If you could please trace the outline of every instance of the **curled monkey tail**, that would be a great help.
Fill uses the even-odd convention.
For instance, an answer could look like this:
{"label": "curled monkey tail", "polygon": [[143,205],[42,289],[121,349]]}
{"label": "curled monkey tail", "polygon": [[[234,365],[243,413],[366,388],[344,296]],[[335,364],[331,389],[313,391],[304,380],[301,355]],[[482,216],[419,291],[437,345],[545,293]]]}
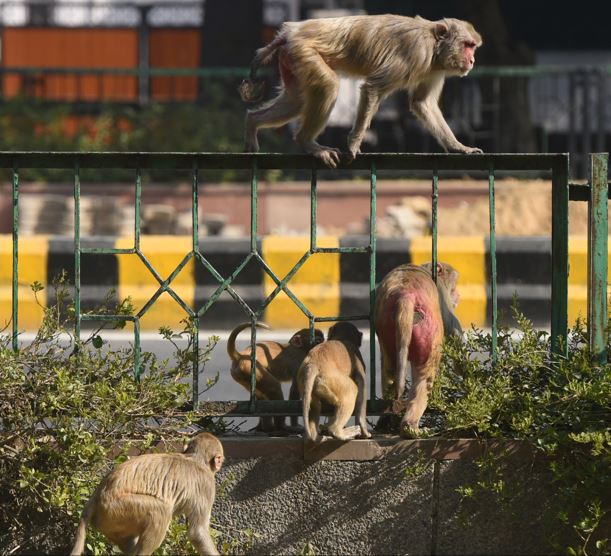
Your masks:
{"label": "curled monkey tail", "polygon": [[239,92],[241,97],[244,102],[258,102],[263,96],[264,83],[261,79],[257,78],[257,70],[262,66],[269,65],[275,61],[277,57],[277,49],[286,43],[286,38],[285,34],[282,30],[268,45],[258,49],[251,63],[249,77],[243,81],[239,87]]}
{"label": "curled monkey tail", "polygon": [[302,368],[304,373],[303,390],[302,394],[303,402],[303,417],[305,433],[306,436],[310,441],[317,442],[318,437],[312,435],[317,432],[310,429],[310,423],[309,419],[310,415],[310,409],[312,398],[312,394],[317,373],[315,369],[309,363],[305,363]]}
{"label": "curled monkey tail", "polygon": [[96,490],[85,506],[77,529],[73,546],[71,551],[70,556],[79,556],[84,553],[86,537],[86,529],[92,517],[93,511],[97,497],[97,490]]}
{"label": "curled monkey tail", "polygon": [[[233,329],[229,336],[227,341],[227,345],[226,349],[229,356],[232,361],[237,361],[241,359],[241,355],[236,349],[235,344],[238,334],[242,331],[251,326],[251,322],[245,322],[247,323],[242,323]],[[270,329],[270,328],[267,324],[260,322],[256,322],[255,325],[257,328]]]}
{"label": "curled monkey tail", "polygon": [[414,304],[412,300],[408,298],[402,297],[398,301],[396,317],[396,344],[397,348],[396,353],[396,366],[397,372],[395,385],[396,389],[396,396],[398,400],[402,396],[405,386],[407,376],[408,368],[409,349],[412,335],[414,319]]}

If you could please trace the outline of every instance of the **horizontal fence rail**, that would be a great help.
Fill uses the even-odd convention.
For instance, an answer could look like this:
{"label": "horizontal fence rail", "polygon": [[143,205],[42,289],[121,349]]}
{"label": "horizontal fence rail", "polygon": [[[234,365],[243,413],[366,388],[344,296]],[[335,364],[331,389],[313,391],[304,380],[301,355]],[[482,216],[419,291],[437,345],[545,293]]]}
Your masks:
{"label": "horizontal fence rail", "polygon": [[[225,291],[231,296],[251,322],[251,368],[255,369],[257,332],[254,323],[260,319],[266,307],[283,291],[308,319],[312,335],[316,323],[345,320],[368,321],[371,336],[370,363],[371,381],[367,414],[380,414],[390,403],[377,397],[375,377],[376,354],[373,315],[376,280],[376,207],[378,175],[381,170],[427,171],[431,173],[434,229],[431,240],[431,260],[437,261],[437,212],[439,171],[481,171],[488,176],[490,204],[490,283],[494,301],[492,308],[492,358],[496,357],[497,322],[496,317],[495,180],[498,171],[544,171],[551,175],[553,220],[552,224],[551,327],[552,351],[560,357],[567,354],[568,302],[568,240],[569,154],[485,154],[481,155],[382,153],[360,155],[350,164],[340,164],[341,169],[366,171],[370,179],[370,224],[368,244],[362,247],[320,247],[317,236],[317,172],[324,168],[310,155],[223,153],[186,153],[0,152],[0,168],[12,170],[13,202],[13,266],[12,339],[15,350],[19,345],[18,298],[19,268],[19,171],[33,168],[64,169],[72,171],[74,187],[74,248],[75,336],[80,337],[82,320],[122,320],[134,322],[135,376],[140,374],[140,320],[163,293],[168,293],[194,321],[193,348],[197,354],[200,329],[199,320]],[[298,169],[311,171],[310,199],[311,215],[309,247],[294,267],[284,276],[275,275],[259,251],[257,240],[257,187],[259,171],[270,169]],[[198,231],[199,171],[218,169],[248,170],[250,174],[251,221],[250,226],[250,251],[242,262],[227,276],[222,276],[202,253]],[[191,249],[167,278],[159,274],[140,248],[142,172],[151,169],[188,170],[191,176],[193,233]],[[132,169],[135,188],[135,215],[134,246],[122,249],[106,247],[86,248],[81,245],[80,214],[81,170],[102,168]],[[291,278],[314,253],[359,253],[369,258],[369,314],[314,315],[291,290]],[[81,256],[85,254],[137,255],[158,283],[158,289],[139,311],[132,316],[83,314],[80,303],[81,287]],[[209,414],[228,415],[301,415],[301,401],[283,400],[264,401],[255,399],[256,380],[253,372],[249,402],[199,402],[199,363],[194,357],[192,382],[193,406]],[[197,260],[217,282],[216,290],[200,308],[192,308],[172,289],[172,281],[191,260]],[[256,311],[249,307],[231,284],[250,261],[255,261],[275,283],[275,288]],[[606,202],[606,160],[596,155],[592,181],[602,184],[595,195],[584,190],[589,186],[571,186],[572,196],[595,201],[599,213]],[[592,265],[592,275],[600,278],[602,250],[607,247],[598,233],[592,239],[598,250]],[[606,316],[606,304],[604,315],[597,311],[596,318],[599,325]],[[602,290],[600,285],[597,298],[599,303]]]}

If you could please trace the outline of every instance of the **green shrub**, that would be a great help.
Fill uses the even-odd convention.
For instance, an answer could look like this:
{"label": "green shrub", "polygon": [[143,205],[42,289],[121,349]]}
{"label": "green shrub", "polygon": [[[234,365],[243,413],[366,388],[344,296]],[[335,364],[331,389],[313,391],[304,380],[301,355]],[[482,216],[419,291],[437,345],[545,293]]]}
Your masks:
{"label": "green shrub", "polygon": [[[611,399],[611,364],[597,365],[592,362],[583,325],[579,321],[569,335],[568,357],[550,360],[550,335],[537,329],[514,308],[518,331],[503,328],[499,331],[497,362],[490,355],[492,336],[476,329],[468,332],[464,341],[453,339],[447,342],[440,376],[434,387],[429,407],[432,422],[442,436],[524,440],[532,449],[534,460],[525,464],[523,480],[528,482],[534,464],[547,471],[552,482],[549,519],[559,519],[574,530],[574,538],[566,550],[573,554],[604,554],[608,549],[611,481],[609,472],[611,461],[610,403]],[[461,490],[467,500],[490,490],[514,509],[520,509],[512,501],[522,493],[505,478],[516,475],[505,456],[488,454],[478,462],[479,474],[477,485],[463,485]],[[549,539],[558,548],[563,539]]]}
{"label": "green shrub", "polygon": [[[117,463],[124,460],[130,449],[147,450],[160,441],[173,441],[185,438],[192,428],[192,415],[184,409],[191,399],[189,388],[193,357],[187,346],[176,351],[173,361],[159,359],[152,353],[142,353],[142,376],[137,380],[133,376],[134,348],[107,349],[97,331],[92,332],[88,340],[76,343],[69,334],[71,309],[65,283],[58,286],[58,305],[47,309],[42,327],[34,340],[13,353],[6,335],[0,340],[0,500],[0,544],[3,553],[68,553],[82,508],[102,475]],[[175,554],[188,546],[185,535],[179,534],[182,524],[176,523],[162,550],[167,554]],[[88,535],[88,548],[96,553],[108,553],[111,547],[90,528]],[[215,342],[214,337],[199,353],[199,366],[204,364]],[[126,314],[130,311],[129,303],[111,310]],[[191,336],[189,322],[179,335]],[[175,337],[167,329],[162,334],[172,342]]]}

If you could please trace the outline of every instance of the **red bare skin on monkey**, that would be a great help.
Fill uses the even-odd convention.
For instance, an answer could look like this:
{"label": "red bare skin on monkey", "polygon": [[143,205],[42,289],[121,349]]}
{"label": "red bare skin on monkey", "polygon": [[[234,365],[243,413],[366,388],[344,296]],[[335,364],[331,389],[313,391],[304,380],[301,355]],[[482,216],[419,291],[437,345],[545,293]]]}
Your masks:
{"label": "red bare skin on monkey", "polygon": [[285,87],[286,88],[290,88],[296,78],[293,72],[291,59],[289,55],[283,47],[280,52],[279,59],[279,69],[282,81]]}
{"label": "red bare skin on monkey", "polygon": [[414,307],[414,312],[417,318],[413,326],[408,358],[413,364],[420,365],[425,363],[432,349],[434,337],[440,325],[434,317],[429,307],[428,299],[417,291],[405,290],[392,295],[382,312],[382,318],[386,352],[396,359],[397,354],[396,332],[396,322],[399,299],[412,300]]}

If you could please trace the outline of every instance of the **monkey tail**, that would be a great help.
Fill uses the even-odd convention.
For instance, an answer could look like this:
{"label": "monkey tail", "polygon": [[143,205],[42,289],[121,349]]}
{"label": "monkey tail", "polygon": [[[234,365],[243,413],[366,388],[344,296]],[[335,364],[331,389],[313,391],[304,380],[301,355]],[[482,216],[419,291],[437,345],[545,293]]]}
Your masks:
{"label": "monkey tail", "polygon": [[312,398],[312,394],[317,374],[310,364],[306,363],[303,367],[304,374],[303,389],[303,417],[305,433],[306,437],[311,441],[318,442],[317,425],[313,431],[310,427],[310,409]]}
{"label": "monkey tail", "polygon": [[[233,329],[228,338],[227,343],[227,352],[229,356],[232,361],[238,361],[240,358],[240,353],[236,349],[235,342],[239,333],[245,329],[251,326],[250,321],[245,323],[240,323],[237,327]],[[256,322],[255,325],[257,328],[270,329],[268,325],[262,322]]]}
{"label": "monkey tail", "polygon": [[277,50],[280,46],[286,44],[286,36],[284,31],[280,31],[272,41],[267,45],[258,49],[251,63],[249,77],[242,82],[238,89],[241,97],[244,102],[257,102],[262,98],[264,90],[264,81],[256,76],[259,67],[269,65],[275,61],[278,55]]}
{"label": "monkey tail", "polygon": [[87,527],[92,517],[94,501],[97,497],[97,490],[96,490],[85,506],[76,532],[74,544],[71,551],[70,556],[79,556],[83,553],[85,548],[86,534]]}
{"label": "monkey tail", "polygon": [[408,368],[409,348],[411,341],[414,319],[414,304],[412,300],[408,298],[401,297],[398,302],[396,317],[396,344],[397,348],[396,353],[396,366],[397,372],[395,385],[396,389],[397,399],[402,396],[405,386],[407,376]]}

